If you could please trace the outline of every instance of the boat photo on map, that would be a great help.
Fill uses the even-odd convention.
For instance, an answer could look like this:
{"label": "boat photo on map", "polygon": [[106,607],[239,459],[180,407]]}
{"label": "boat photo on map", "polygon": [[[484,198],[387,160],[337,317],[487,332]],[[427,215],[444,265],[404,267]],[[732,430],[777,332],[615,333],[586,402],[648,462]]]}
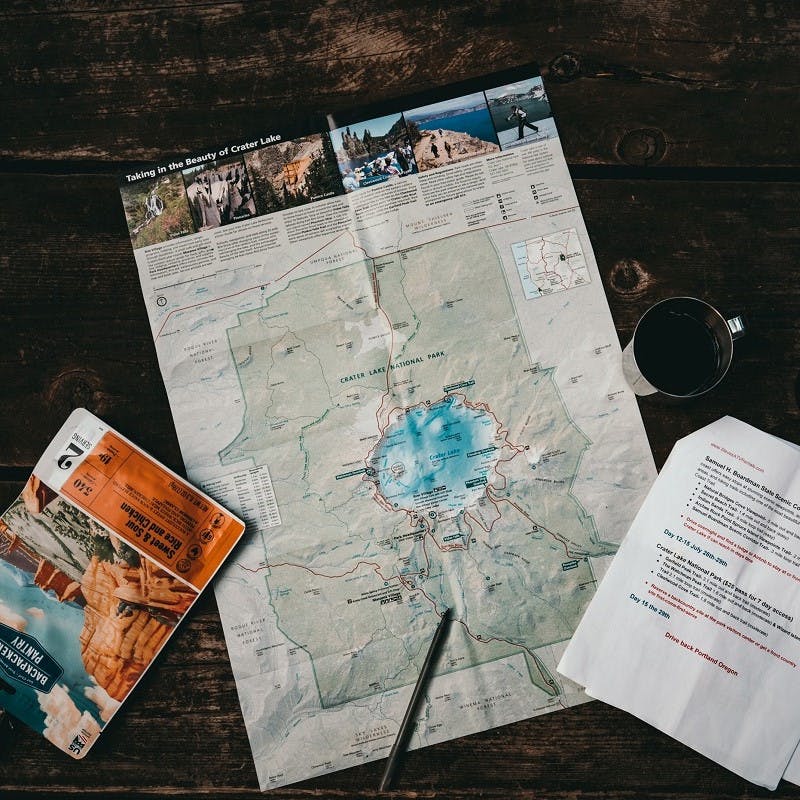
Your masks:
{"label": "boat photo on map", "polygon": [[179,175],[171,174],[121,187],[121,195],[132,244],[135,249],[167,241],[194,232],[183,183]]}
{"label": "boat photo on map", "polygon": [[279,142],[247,153],[244,158],[248,173],[251,178],[257,214],[267,214],[333,196],[343,191],[335,154],[328,134],[315,134],[291,140]]}
{"label": "boat photo on map", "polygon": [[256,209],[249,178],[244,162],[240,156],[236,158],[212,161],[186,169],[182,173],[194,225],[198,232],[215,228],[255,216]]}
{"label": "boat photo on map", "polygon": [[540,76],[528,80],[518,81],[485,91],[488,105],[501,149],[505,150],[521,145],[558,136],[549,101]]}
{"label": "boat photo on map", "polygon": [[402,114],[392,114],[386,116],[365,121],[332,130],[330,135],[337,160],[343,188],[347,192],[384,182],[391,178],[418,172],[407,128]]}
{"label": "boat photo on map", "polygon": [[404,112],[415,159],[420,172],[486,154],[500,151],[491,117],[483,93],[478,92],[469,95],[436,103]]}

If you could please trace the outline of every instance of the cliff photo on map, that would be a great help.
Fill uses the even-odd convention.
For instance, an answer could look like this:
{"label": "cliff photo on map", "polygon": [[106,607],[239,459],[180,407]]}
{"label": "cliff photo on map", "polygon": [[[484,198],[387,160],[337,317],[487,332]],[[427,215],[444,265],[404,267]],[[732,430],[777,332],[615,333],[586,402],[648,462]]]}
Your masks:
{"label": "cliff photo on map", "polygon": [[278,143],[247,153],[244,159],[253,184],[257,214],[267,214],[343,193],[333,147],[327,134],[314,134],[303,138]]}
{"label": "cliff photo on map", "polygon": [[500,150],[491,117],[483,93],[477,92],[469,95],[414,109],[404,113],[417,164],[420,172]]}

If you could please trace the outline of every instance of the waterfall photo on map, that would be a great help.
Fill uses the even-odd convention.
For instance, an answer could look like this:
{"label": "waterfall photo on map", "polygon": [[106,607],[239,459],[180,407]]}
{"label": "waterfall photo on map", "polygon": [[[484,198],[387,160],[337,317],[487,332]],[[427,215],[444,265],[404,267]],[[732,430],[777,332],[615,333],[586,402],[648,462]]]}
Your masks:
{"label": "waterfall photo on map", "polygon": [[184,187],[179,175],[173,174],[122,186],[121,193],[127,222],[134,249],[165,241],[194,232]]}

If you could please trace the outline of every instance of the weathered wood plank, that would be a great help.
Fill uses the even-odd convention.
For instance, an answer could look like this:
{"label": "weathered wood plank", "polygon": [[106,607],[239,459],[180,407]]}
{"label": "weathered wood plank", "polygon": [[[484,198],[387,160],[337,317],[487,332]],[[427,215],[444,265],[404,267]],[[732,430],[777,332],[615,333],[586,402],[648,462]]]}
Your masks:
{"label": "weathered wood plank", "polygon": [[[13,798],[12,790],[25,786],[24,798],[64,796],[149,797],[162,795],[259,798],[253,765],[212,596],[205,595],[85,760],[76,763],[19,723],[11,736],[4,735],[4,758],[0,759],[0,793]],[[783,783],[775,794],[760,793],[736,776],[622,712],[597,702],[409,753],[399,780],[399,796],[462,798],[550,797],[555,798],[683,797],[713,797],[799,797],[800,790]],[[270,797],[286,800],[304,797],[376,797],[382,764],[373,763],[270,792]]]}
{"label": "weathered wood plank", "polygon": [[20,492],[24,484],[24,480],[21,479],[17,481],[11,480],[0,480],[0,510],[7,508]]}
{"label": "weathered wood plank", "polygon": [[[0,341],[0,366],[5,377],[0,412],[15,424],[0,428],[0,467],[30,467],[73,406],[85,405],[179,471],[181,460],[157,363],[115,182],[109,175],[82,176],[0,176],[0,192],[10,193],[20,180],[33,186],[38,205],[47,210],[28,219],[24,228],[14,224],[12,206],[0,207],[0,226],[8,231],[0,263],[0,295],[9,331]],[[800,320],[794,311],[800,303],[796,266],[800,261],[800,212],[797,185],[789,183],[710,183],[580,180],[576,184],[621,342],[626,342],[640,313],[651,303],[673,293],[707,297],[725,312],[747,312],[753,332],[738,344],[734,367],[723,385],[705,398],[687,406],[663,408],[646,401],[640,403],[658,464],[662,463],[676,438],[726,413],[736,412],[761,428],[800,442],[800,413],[795,396],[800,360]]]}
{"label": "weathered wood plank", "polygon": [[[656,797],[798,797],[798,789],[784,783],[773,796],[761,791],[625,713],[596,702],[579,707],[409,753],[398,781],[398,796],[454,798],[560,797],[583,798]],[[22,774],[27,796],[83,796],[102,791],[103,796],[191,796],[258,797],[255,775],[231,680],[226,669],[204,667],[196,663],[173,667],[162,661],[151,671],[84,761],[73,762],[37,735],[18,725],[0,769],[0,791],[19,787]],[[284,799],[306,797],[377,797],[382,763],[376,762],[269,792],[269,797]]]}
{"label": "weathered wood plank", "polygon": [[[669,408],[642,403],[646,426],[659,464],[677,437],[727,412],[779,434],[800,441],[800,418],[793,394],[800,361],[795,277],[800,237],[797,187],[793,184],[579,181],[577,185],[612,311],[623,341],[644,306],[671,293],[697,294],[715,300],[724,311],[749,311],[755,328],[739,349],[734,371],[719,390],[694,405]],[[176,467],[179,457],[112,177],[96,176],[39,176],[31,181],[48,213],[31,217],[24,231],[11,224],[12,209],[0,209],[0,221],[11,236],[0,275],[2,307],[14,310],[13,328],[0,345],[5,384],[0,409],[15,424],[2,427],[0,445],[7,467],[29,466],[74,403],[84,403]],[[0,764],[0,792],[27,787],[24,797],[198,795],[241,798],[258,796],[250,754],[213,598],[207,594],[85,761],[73,762],[22,726]],[[400,784],[404,792],[451,798],[557,797],[737,797],[754,792],[743,781],[626,715],[596,703],[410,754]],[[376,797],[381,765],[371,764],[273,792],[272,797]],[[784,783],[775,797],[797,797],[800,791]],[[13,481],[1,484],[8,500],[20,489]],[[0,177],[0,191],[7,191],[19,176]],[[644,763],[658,763],[658,769],[642,770]]]}
{"label": "weathered wood plank", "polygon": [[0,134],[0,159],[155,160],[169,154],[194,150],[318,114],[390,97],[536,60],[543,64],[569,162],[579,164],[656,163],[663,166],[800,166],[800,147],[793,122],[800,111],[798,33],[800,14],[795,3],[744,3],[737,12],[689,0],[658,6],[642,0],[603,4],[587,1],[524,5],[514,0],[459,0],[455,2],[333,0],[327,3],[273,1],[250,4],[228,3],[156,5],[136,2],[113,8],[96,4],[18,3],[0,12],[0,19],[15,32],[0,44],[0,73],[9,76],[0,89],[5,121]]}
{"label": "weathered wood plank", "polygon": [[[5,34],[0,44],[0,190],[7,201],[0,205],[0,367],[4,375],[0,399],[0,509],[17,495],[27,471],[72,407],[84,404],[180,472],[181,460],[140,294],[114,177],[116,163],[153,160],[330,112],[539,59],[570,164],[679,168],[768,168],[770,176],[800,166],[799,7],[789,0],[746,0],[742,3],[560,0],[547,4],[502,0],[385,0],[226,2],[127,0],[124,5],[85,0],[9,0],[0,11]],[[728,412],[781,436],[800,442],[800,322],[797,317],[800,235],[797,183],[583,180],[576,183],[621,341],[625,342],[643,308],[669,294],[696,294],[727,312],[747,311],[753,330],[739,345],[732,374],[711,395],[689,406],[640,405],[658,465],[678,437]],[[86,760],[74,762],[22,725],[0,739],[0,797],[32,800],[74,797],[152,798],[159,797],[260,798],[213,594],[204,595]],[[548,798],[556,800],[800,798],[800,788],[782,782],[775,794],[758,789],[620,711],[592,703],[408,754],[394,796],[463,799]],[[269,793],[272,798],[376,798],[382,765],[376,762]],[[73,174],[82,164],[98,175]]]}
{"label": "weathered wood plank", "polygon": [[171,423],[166,396],[142,308],[142,317],[137,321],[128,320],[75,323],[82,315],[77,313],[71,324],[63,315],[53,314],[50,321],[40,319],[35,321],[19,313],[15,319],[16,331],[5,339],[0,365],[14,377],[5,384],[6,393],[0,399],[0,409],[14,415],[15,424],[3,426],[0,436],[4,466],[31,467],[73,408],[86,407],[137,442],[140,446],[179,473],[184,473],[177,443]]}

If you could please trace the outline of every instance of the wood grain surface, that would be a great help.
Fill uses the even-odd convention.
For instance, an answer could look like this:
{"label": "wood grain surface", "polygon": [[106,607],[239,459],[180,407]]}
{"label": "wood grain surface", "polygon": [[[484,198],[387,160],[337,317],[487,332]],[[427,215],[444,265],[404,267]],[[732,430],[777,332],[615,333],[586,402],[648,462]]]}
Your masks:
{"label": "wood grain surface", "polygon": [[[140,292],[115,176],[134,165],[367,102],[377,101],[537,60],[541,65],[620,339],[624,344],[646,306],[673,293],[702,296],[726,312],[747,314],[751,332],[738,344],[732,372],[717,390],[694,404],[668,407],[642,401],[640,406],[656,461],[660,467],[676,439],[726,413],[800,443],[800,135],[800,9],[794,1],[652,0],[524,2],[517,0],[265,2],[8,2],[0,10],[0,197],[0,504],[15,497],[37,457],[73,406],[86,406],[179,472],[182,462]],[[244,798],[260,797],[213,595],[208,592],[84,761],[74,762],[22,725],[0,730],[0,797],[33,799],[72,797],[149,798],[162,796]],[[620,711],[595,702],[408,754],[394,794],[398,797],[596,800],[615,798],[800,798],[800,788],[783,782],[774,793],[761,790]],[[375,798],[383,764],[373,763],[270,792],[274,798]]]}

